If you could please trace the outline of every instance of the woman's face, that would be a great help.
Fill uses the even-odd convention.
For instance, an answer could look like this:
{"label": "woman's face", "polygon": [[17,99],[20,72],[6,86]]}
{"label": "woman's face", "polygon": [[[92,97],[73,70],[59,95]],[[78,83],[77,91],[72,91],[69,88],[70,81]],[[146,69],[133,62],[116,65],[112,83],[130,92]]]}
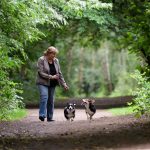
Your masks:
{"label": "woman's face", "polygon": [[56,57],[56,53],[54,52],[52,52],[47,55],[48,60],[52,60]]}

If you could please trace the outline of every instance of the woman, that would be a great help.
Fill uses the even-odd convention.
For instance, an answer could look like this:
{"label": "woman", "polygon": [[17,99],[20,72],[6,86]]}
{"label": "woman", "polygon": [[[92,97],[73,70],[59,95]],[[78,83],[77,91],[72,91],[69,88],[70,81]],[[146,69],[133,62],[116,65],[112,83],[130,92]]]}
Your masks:
{"label": "woman", "polygon": [[39,114],[39,118],[42,122],[47,116],[47,121],[54,121],[53,118],[54,105],[54,101],[55,87],[58,85],[62,85],[66,91],[67,89],[68,91],[68,87],[63,77],[60,67],[58,59],[56,57],[56,53],[57,55],[58,51],[55,47],[51,46],[45,51],[43,56],[38,59],[37,66],[37,78],[36,83],[38,86],[40,94],[40,99]]}

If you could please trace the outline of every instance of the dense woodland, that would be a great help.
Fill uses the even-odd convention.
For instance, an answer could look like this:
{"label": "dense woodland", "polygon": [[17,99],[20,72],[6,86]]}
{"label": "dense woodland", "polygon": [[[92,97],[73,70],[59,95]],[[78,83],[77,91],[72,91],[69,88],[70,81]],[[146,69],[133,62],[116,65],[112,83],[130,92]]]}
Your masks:
{"label": "dense woodland", "polygon": [[60,61],[61,67],[64,77],[70,88],[68,92],[64,92],[62,88],[57,88],[56,98],[75,97],[91,97],[114,96],[133,95],[137,96],[134,102],[137,107],[137,111],[140,114],[149,112],[150,102],[150,86],[149,82],[150,70],[150,48],[149,44],[150,34],[150,2],[143,0],[141,1],[135,0],[65,0],[1,0],[0,3],[0,86],[0,118],[5,117],[9,113],[18,107],[22,107],[26,102],[38,102],[38,91],[35,84],[36,74],[36,64],[37,60],[49,46],[53,45],[58,48],[59,52],[58,57]]}

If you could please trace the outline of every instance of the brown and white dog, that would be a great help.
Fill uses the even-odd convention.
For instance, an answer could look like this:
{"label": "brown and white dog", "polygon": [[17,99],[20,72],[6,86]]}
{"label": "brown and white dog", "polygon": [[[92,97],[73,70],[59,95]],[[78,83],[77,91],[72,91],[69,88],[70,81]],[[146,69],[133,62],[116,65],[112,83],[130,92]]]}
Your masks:
{"label": "brown and white dog", "polygon": [[90,121],[95,113],[96,113],[96,109],[94,105],[95,100],[86,99],[82,99],[82,101],[81,105],[84,105],[85,106],[85,110],[87,117],[87,119],[90,119]]}

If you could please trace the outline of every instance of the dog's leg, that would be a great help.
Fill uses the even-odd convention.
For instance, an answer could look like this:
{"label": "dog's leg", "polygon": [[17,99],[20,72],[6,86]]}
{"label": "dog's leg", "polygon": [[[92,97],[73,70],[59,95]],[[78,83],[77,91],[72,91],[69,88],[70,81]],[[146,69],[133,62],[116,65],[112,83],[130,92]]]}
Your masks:
{"label": "dog's leg", "polygon": [[89,118],[91,121],[92,117],[91,114]]}
{"label": "dog's leg", "polygon": [[87,119],[88,121],[89,119],[89,117],[87,112],[86,111]]}
{"label": "dog's leg", "polygon": [[93,116],[92,114],[90,117],[91,122],[92,121],[94,121]]}

